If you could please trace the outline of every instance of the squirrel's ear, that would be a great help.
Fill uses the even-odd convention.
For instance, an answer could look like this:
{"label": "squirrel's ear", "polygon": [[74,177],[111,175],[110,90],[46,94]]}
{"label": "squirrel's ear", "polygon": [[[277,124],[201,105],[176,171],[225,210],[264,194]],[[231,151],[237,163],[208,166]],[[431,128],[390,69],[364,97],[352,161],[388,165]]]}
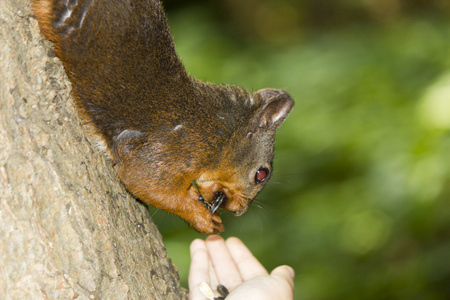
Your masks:
{"label": "squirrel's ear", "polygon": [[293,107],[294,103],[290,95],[286,91],[281,90],[266,88],[267,89],[262,89],[254,93],[251,97],[259,97],[262,101],[264,103],[259,113],[259,127],[271,127],[276,129],[280,126],[289,114]]}

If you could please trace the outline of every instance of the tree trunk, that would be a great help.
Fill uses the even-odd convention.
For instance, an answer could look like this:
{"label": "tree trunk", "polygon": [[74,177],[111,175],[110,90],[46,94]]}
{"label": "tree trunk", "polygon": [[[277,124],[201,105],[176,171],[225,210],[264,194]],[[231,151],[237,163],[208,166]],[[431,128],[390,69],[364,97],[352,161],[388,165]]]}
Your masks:
{"label": "tree trunk", "polygon": [[146,206],[136,201],[126,192],[113,171],[111,162],[94,148],[81,127],[70,93],[71,87],[60,62],[52,53],[51,46],[42,36],[30,8],[30,3],[24,0],[0,0],[0,222],[0,299],[187,299],[186,292],[179,284],[178,274],[167,255],[158,230],[150,218]]}

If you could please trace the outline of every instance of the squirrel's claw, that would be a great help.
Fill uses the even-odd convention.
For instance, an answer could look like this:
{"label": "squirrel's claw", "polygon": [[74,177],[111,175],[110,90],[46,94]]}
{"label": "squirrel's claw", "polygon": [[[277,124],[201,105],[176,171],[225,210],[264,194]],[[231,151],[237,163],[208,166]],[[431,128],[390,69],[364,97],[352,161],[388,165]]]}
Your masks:
{"label": "squirrel's claw", "polygon": [[189,222],[191,226],[197,230],[198,232],[206,234],[218,234],[224,231],[224,226],[221,219],[218,215],[210,213],[211,212],[207,211],[207,214],[202,216],[200,215],[193,221],[195,222]]}

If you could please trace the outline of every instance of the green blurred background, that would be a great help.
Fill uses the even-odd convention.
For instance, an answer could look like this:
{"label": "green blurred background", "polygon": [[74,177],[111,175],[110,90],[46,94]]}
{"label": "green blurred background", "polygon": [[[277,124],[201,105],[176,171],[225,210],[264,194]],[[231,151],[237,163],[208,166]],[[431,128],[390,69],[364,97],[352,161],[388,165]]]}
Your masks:
{"label": "green blurred background", "polygon": [[[296,101],[295,109],[279,130],[276,144],[275,173],[248,213],[240,218],[222,213],[226,230],[223,237],[234,236],[240,237],[269,270],[281,264],[289,264],[296,269],[296,299],[450,299],[450,5],[449,0],[263,0],[179,1],[164,1],[178,52],[191,74],[205,81],[240,85],[250,90],[271,87],[288,90]],[[189,244],[195,238],[204,238],[176,217],[150,207],[151,214],[161,230],[169,255],[179,270],[182,283],[186,288],[189,263]]]}

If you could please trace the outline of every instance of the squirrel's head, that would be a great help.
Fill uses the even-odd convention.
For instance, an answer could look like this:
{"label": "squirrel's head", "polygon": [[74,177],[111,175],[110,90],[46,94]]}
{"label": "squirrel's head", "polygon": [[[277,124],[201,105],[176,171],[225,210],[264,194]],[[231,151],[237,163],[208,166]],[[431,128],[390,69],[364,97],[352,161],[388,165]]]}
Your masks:
{"label": "squirrel's head", "polygon": [[250,119],[246,124],[244,130],[238,130],[230,139],[230,143],[221,151],[221,164],[215,168],[207,170],[193,182],[193,188],[198,190],[200,200],[214,213],[218,207],[228,210],[239,216],[246,212],[254,199],[271,177],[272,171],[272,162],[274,154],[274,143],[276,131],[288,115],[295,104],[289,94],[282,90],[268,89],[262,89],[252,94],[250,101],[253,107]]}

